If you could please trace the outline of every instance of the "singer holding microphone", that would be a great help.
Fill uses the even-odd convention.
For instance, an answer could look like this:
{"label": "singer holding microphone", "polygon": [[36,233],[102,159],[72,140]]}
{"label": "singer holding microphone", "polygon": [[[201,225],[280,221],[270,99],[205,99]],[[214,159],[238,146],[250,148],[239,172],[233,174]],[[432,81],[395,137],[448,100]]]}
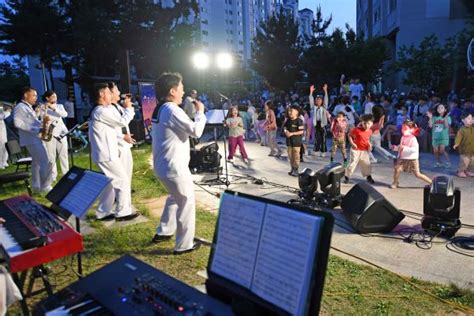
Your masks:
{"label": "singer holding microphone", "polygon": [[177,255],[189,252],[199,248],[199,244],[194,243],[195,229],[195,203],[194,186],[191,173],[189,169],[190,151],[189,137],[201,137],[206,123],[206,117],[204,113],[204,104],[194,99],[195,109],[195,116],[193,122],[179,105],[183,102],[184,89],[181,75],[177,73],[163,73],[156,83],[158,96],[160,100],[160,106],[156,108],[152,118],[152,141],[154,172],[165,186],[169,194],[155,235],[151,241],[155,243],[171,239],[176,231],[176,240],[174,254]]}
{"label": "singer holding microphone", "polygon": [[59,158],[62,174],[64,175],[69,171],[68,150],[67,137],[59,137],[68,132],[68,130],[64,123],[63,118],[67,117],[67,112],[62,104],[57,104],[57,96],[55,92],[50,89],[43,94],[43,100],[46,103],[42,106],[41,113],[48,115],[51,119],[51,124],[54,124],[54,128],[52,133],[52,137],[50,141],[45,141],[49,159],[54,162],[53,165],[53,181],[55,180],[58,174],[56,164],[56,159]]}
{"label": "singer holding microphone", "polygon": [[46,146],[39,136],[44,133],[42,123],[39,119],[37,114],[32,106],[37,102],[37,93],[35,89],[31,87],[26,87],[22,89],[22,100],[14,107],[13,116],[14,126],[18,129],[20,146],[25,146],[32,158],[31,169],[32,167],[32,186],[33,192],[50,192],[53,179],[53,161],[49,159]]}

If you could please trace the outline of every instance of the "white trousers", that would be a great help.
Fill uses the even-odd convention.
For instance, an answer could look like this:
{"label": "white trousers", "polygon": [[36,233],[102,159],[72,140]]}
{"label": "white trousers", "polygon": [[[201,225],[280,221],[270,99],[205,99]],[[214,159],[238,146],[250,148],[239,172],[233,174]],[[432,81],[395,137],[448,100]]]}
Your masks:
{"label": "white trousers", "polygon": [[175,250],[180,251],[191,249],[193,246],[193,242],[195,234],[195,201],[194,186],[191,175],[186,175],[173,178],[160,178],[160,179],[167,189],[169,193],[160,221],[160,225],[156,229],[158,235],[172,236],[176,231],[176,241]]}
{"label": "white trousers", "polygon": [[360,165],[362,176],[366,177],[371,175],[372,167],[370,161],[369,155],[369,151],[359,150],[355,150],[351,148],[350,153],[350,161],[345,173],[346,178],[347,176],[349,179],[354,172],[357,166]]}
{"label": "white trousers", "polygon": [[8,157],[9,157],[7,149],[5,143],[0,143],[0,168],[5,168],[8,162]]}
{"label": "white trousers", "polygon": [[54,162],[53,165],[53,181],[57,178],[58,173],[56,163],[57,157],[59,159],[61,170],[62,175],[64,175],[68,172],[69,168],[68,151],[67,137],[63,137],[60,141],[53,137],[49,142],[45,142],[48,153],[49,159]]}
{"label": "white trousers", "polygon": [[125,172],[129,178],[130,184],[132,180],[133,168],[133,159],[131,151],[131,149],[127,147],[123,147],[121,146],[119,147],[120,155],[120,159],[121,163],[124,168]]}
{"label": "white trousers", "polygon": [[[381,137],[380,133],[376,134],[372,134],[370,138],[370,142],[372,145],[373,151],[375,151],[379,153],[384,159],[389,160],[396,158],[393,154],[388,151],[381,146]],[[370,155],[373,157],[372,152]]]}
{"label": "white trousers", "polygon": [[49,159],[46,147],[43,142],[39,144],[27,145],[26,147],[29,153],[32,158],[31,168],[32,172],[32,186],[33,190],[38,191],[46,191],[50,189],[53,181],[52,173],[53,167],[53,162]]}
{"label": "white trousers", "polygon": [[116,160],[96,163],[100,170],[108,177],[112,179],[112,183],[108,185],[102,193],[99,199],[99,205],[96,211],[96,215],[98,219],[102,218],[111,214],[113,214],[117,217],[123,217],[132,214],[131,203],[131,192],[130,183],[123,167],[119,159]]}

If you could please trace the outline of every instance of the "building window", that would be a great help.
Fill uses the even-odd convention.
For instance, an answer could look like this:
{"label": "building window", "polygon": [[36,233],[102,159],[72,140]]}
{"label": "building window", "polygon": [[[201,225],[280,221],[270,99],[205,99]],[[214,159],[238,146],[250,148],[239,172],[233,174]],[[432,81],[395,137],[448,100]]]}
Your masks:
{"label": "building window", "polygon": [[229,14],[232,15],[233,15],[233,11],[231,10],[229,10]]}
{"label": "building window", "polygon": [[201,20],[201,23],[207,25],[208,24],[208,20]]}
{"label": "building window", "polygon": [[204,30],[202,30],[202,34],[204,35],[208,35],[208,31]]}

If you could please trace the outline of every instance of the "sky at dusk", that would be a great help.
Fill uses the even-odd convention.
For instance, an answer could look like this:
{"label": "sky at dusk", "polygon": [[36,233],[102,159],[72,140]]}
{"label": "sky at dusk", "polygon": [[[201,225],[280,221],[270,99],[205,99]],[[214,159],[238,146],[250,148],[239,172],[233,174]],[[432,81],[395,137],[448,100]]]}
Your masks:
{"label": "sky at dusk", "polygon": [[328,29],[330,34],[337,27],[341,28],[344,32],[345,28],[345,24],[348,23],[356,32],[356,0],[299,0],[299,9],[310,8],[315,14],[317,6],[321,6],[323,18],[327,19],[332,13],[332,22]]}

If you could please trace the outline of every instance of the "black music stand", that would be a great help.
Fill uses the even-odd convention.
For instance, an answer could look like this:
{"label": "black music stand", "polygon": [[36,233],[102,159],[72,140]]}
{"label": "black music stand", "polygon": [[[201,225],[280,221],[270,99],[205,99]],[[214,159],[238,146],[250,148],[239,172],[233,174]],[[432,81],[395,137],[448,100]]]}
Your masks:
{"label": "black music stand", "polygon": [[[76,230],[79,234],[81,232],[80,223],[80,219],[85,216],[86,212],[92,205],[105,188],[112,180],[108,178],[104,175],[95,171],[87,170],[74,166],[72,166],[70,170],[62,177],[56,185],[45,197],[54,204],[50,207],[57,215],[66,220],[72,215],[75,215]],[[80,252],[78,252],[78,276],[82,277],[82,257]]]}
{"label": "black music stand", "polygon": [[[217,127],[224,126],[224,122],[227,115],[227,110],[221,109],[223,110],[211,110],[206,113],[207,120],[207,124],[213,127],[214,137],[214,141],[217,145],[218,136],[217,138]],[[225,178],[221,178],[220,173],[220,168],[221,170],[220,164],[216,169],[216,178],[212,179],[206,180],[202,183],[210,186],[215,185],[225,185],[227,188],[230,184],[228,175],[227,154],[225,131],[224,129],[223,138],[224,156]],[[219,154],[217,149],[215,153],[216,157],[216,161],[219,161]]]}
{"label": "black music stand", "polygon": [[76,124],[64,134],[61,135],[57,137],[54,137],[58,140],[60,140],[67,136],[68,150],[69,155],[70,153],[71,162],[71,166],[74,166],[74,151],[72,148],[72,139],[71,135],[77,130],[81,130],[82,129],[86,126],[88,125],[89,121],[85,121],[84,123],[80,124]]}

